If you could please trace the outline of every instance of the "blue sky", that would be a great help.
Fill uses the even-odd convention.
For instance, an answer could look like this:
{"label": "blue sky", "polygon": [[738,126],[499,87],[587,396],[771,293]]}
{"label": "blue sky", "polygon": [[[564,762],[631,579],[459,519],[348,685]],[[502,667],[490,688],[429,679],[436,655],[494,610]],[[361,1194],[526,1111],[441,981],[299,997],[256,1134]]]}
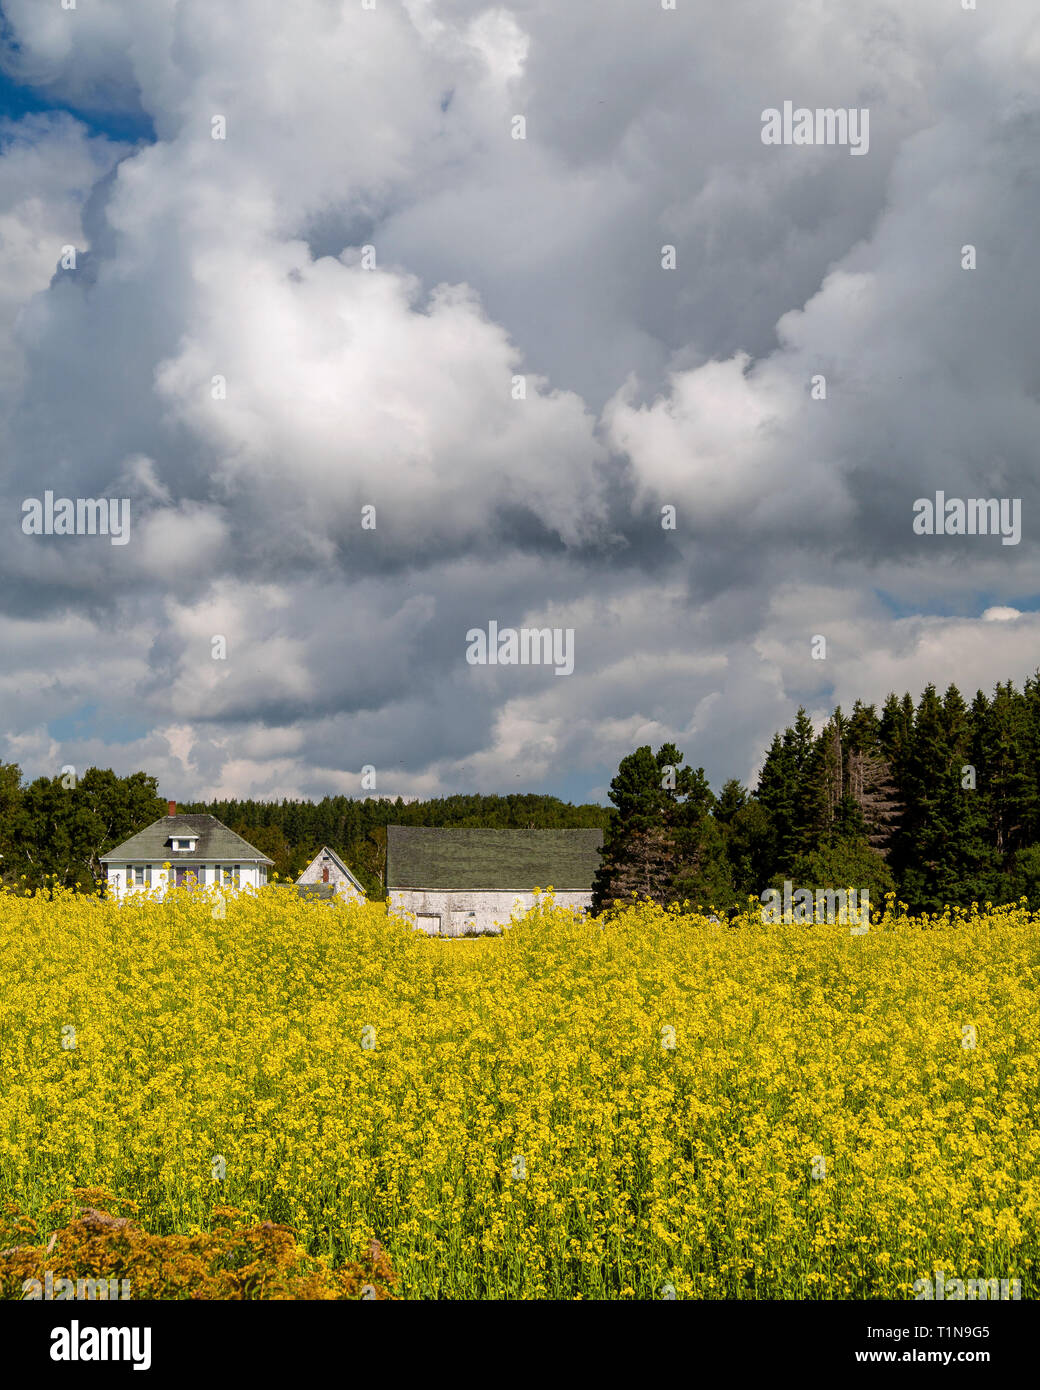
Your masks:
{"label": "blue sky", "polygon": [[16,120],[28,114],[60,112],[70,115],[82,123],[91,133],[130,143],[156,140],[153,122],[144,112],[132,113],[79,108],[54,99],[44,90],[21,85],[12,79],[0,62],[0,118]]}

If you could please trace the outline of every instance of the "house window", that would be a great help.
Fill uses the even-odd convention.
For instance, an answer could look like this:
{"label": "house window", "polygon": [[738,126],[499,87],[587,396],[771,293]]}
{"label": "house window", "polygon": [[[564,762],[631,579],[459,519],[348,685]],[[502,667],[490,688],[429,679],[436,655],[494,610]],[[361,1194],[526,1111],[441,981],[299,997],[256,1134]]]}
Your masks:
{"label": "house window", "polygon": [[134,882],[136,886],[145,886],[145,865],[139,865],[134,867]]}

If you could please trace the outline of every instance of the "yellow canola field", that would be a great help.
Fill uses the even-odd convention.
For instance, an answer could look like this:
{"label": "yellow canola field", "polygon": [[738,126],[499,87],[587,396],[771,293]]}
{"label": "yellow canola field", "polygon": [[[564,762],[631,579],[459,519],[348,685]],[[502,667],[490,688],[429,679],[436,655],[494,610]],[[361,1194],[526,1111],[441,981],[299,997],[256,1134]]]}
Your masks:
{"label": "yellow canola field", "polygon": [[431,941],[377,905],[330,907],[272,888],[216,906],[212,891],[116,905],[81,896],[0,897],[0,1196],[44,1223],[50,1202],[93,1185],[140,1203],[140,1222],[155,1233],[207,1229],[216,1204],[293,1226],[309,1252],[349,1260],[374,1236],[385,1246],[405,1297],[722,1298],[913,1298],[916,1279],[1020,1278],[1022,1299],[1038,1297],[1040,919],[1022,908],[948,913],[932,920],[889,916],[861,936],[842,926],[764,925],[752,911],[736,927],[647,905],[588,921],[545,900],[497,940]]}

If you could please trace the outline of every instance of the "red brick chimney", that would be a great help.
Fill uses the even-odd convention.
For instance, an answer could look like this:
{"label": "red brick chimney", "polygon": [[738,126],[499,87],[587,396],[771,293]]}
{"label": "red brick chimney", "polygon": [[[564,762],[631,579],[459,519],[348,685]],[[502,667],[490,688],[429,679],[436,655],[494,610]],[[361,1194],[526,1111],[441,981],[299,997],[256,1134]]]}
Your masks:
{"label": "red brick chimney", "polygon": [[176,801],[172,800],[168,800],[168,816],[172,817],[177,815],[176,806]]}

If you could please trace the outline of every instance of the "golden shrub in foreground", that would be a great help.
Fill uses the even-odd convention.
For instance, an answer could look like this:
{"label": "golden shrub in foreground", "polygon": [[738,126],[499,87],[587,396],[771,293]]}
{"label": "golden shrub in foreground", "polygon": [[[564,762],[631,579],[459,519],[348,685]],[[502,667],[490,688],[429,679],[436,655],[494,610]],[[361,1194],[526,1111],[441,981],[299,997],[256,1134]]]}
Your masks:
{"label": "golden shrub in foreground", "polygon": [[496,940],[432,941],[375,905],[330,905],[266,891],[229,900],[221,917],[208,893],[179,893],[166,905],[136,899],[120,906],[73,897],[0,899],[0,1192],[45,1228],[48,1205],[95,1184],[138,1206],[141,1225],[155,1234],[216,1232],[225,1206],[292,1228],[308,1254],[341,1266],[380,1240],[407,1297],[660,1297],[669,1286],[679,1298],[912,1298],[919,1278],[1020,1278],[1023,1298],[1036,1298],[1040,1188],[1040,919],[1021,907],[950,912],[935,918],[889,915],[862,936],[840,926],[765,925],[751,912],[735,928],[645,904],[593,921],[544,903]]}
{"label": "golden shrub in foreground", "polygon": [[44,1244],[33,1219],[22,1217],[11,1204],[0,1222],[0,1236],[16,1236],[19,1243],[0,1252],[0,1298],[45,1297],[63,1293],[59,1280],[71,1281],[67,1297],[76,1296],[72,1286],[93,1298],[246,1300],[250,1299],[390,1299],[395,1276],[378,1242],[372,1241],[361,1262],[333,1270],[325,1261],[307,1256],[291,1230],[268,1221],[251,1225],[243,1224],[241,1213],[230,1207],[213,1208],[213,1230],[192,1235],[150,1235],[129,1215],[113,1215],[110,1206],[134,1208],[134,1203],[119,1203],[101,1189],[77,1189],[74,1200],[52,1204],[51,1217],[65,1220]]}

